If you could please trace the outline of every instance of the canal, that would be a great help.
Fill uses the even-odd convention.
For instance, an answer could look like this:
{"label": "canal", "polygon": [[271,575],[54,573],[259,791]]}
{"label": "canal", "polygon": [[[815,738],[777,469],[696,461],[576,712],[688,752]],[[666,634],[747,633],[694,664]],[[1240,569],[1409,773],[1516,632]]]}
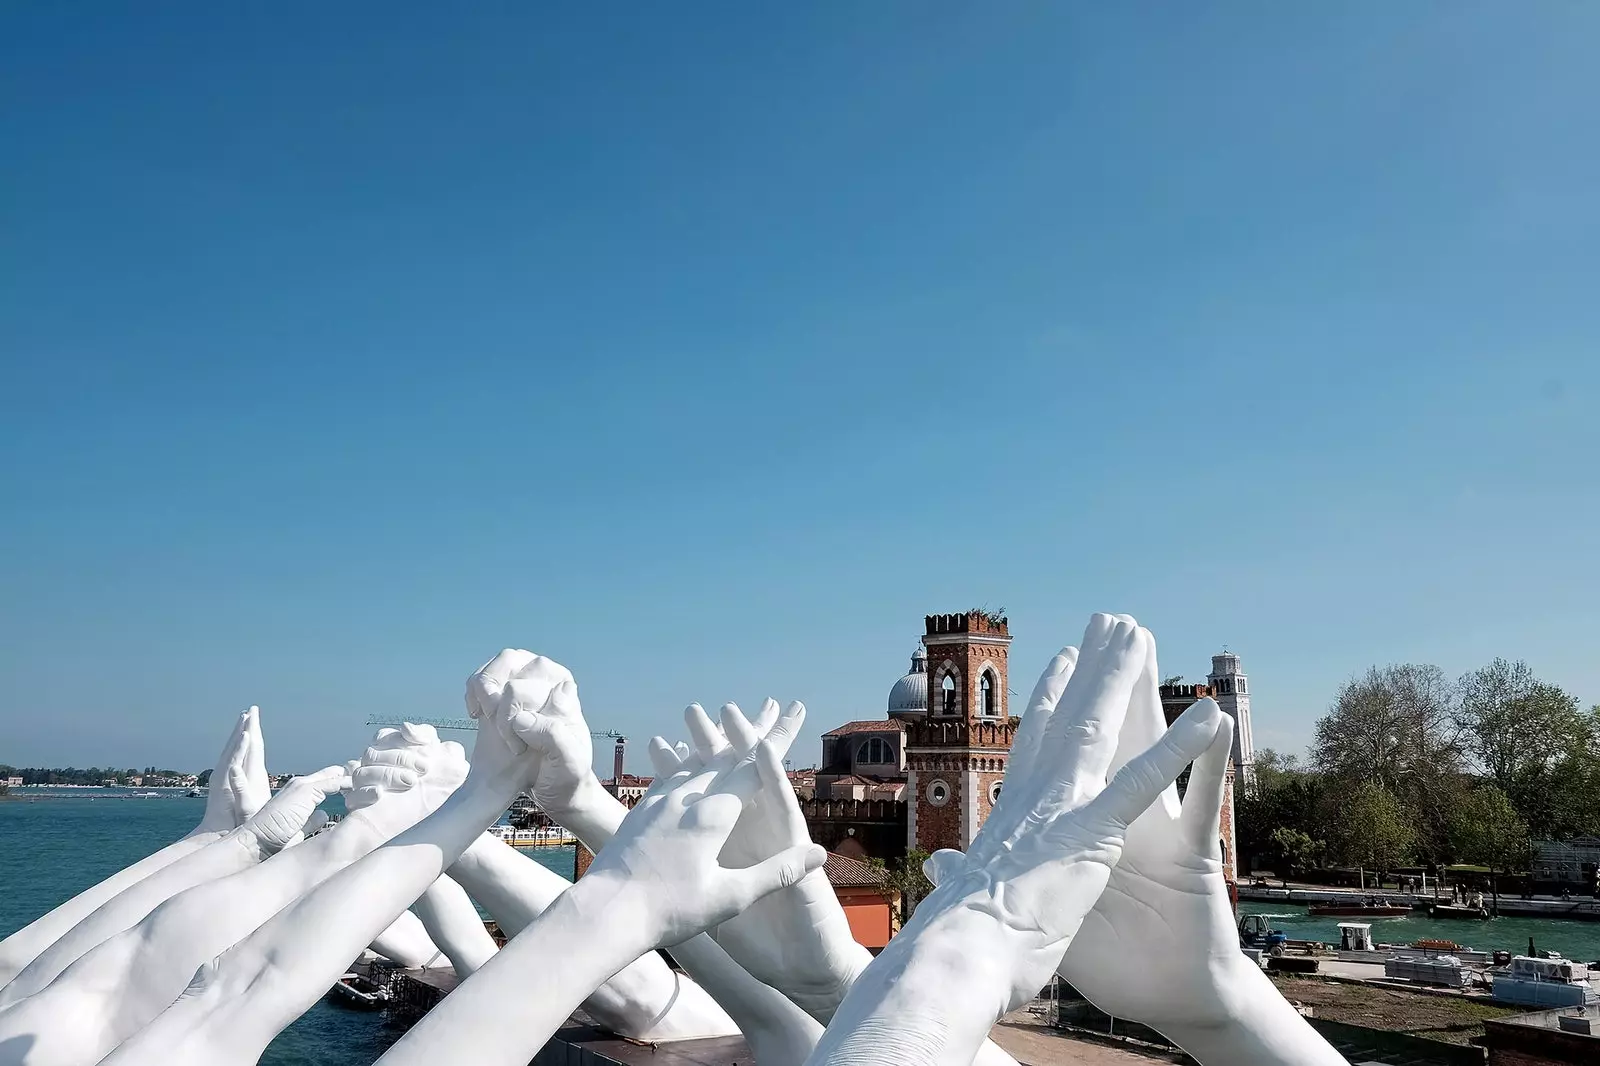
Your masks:
{"label": "canal", "polygon": [[1408,944],[1420,939],[1444,939],[1481,951],[1507,950],[1520,954],[1526,953],[1530,937],[1538,949],[1555,951],[1567,957],[1587,962],[1600,960],[1600,922],[1520,917],[1502,917],[1485,920],[1433,919],[1421,911],[1395,918],[1345,918],[1309,916],[1307,907],[1278,901],[1239,901],[1239,914],[1265,914],[1273,927],[1281,929],[1292,939],[1337,943],[1339,921],[1370,921],[1375,943]]}

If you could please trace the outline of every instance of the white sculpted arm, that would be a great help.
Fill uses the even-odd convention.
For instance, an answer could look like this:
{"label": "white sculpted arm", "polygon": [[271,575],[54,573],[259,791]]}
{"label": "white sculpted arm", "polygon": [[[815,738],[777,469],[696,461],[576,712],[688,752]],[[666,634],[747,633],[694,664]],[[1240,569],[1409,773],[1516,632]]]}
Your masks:
{"label": "white sculpted arm", "polygon": [[268,790],[257,707],[239,714],[212,775],[212,786],[203,818],[188,835],[90,887],[0,942],[0,989],[6,985],[51,945],[119,893],[170,864],[218,840],[235,829],[266,802]]}
{"label": "white sculpted arm", "polygon": [[418,915],[404,910],[369,945],[370,950],[401,968],[417,969],[435,966],[446,959],[445,952],[436,942]]}
{"label": "white sculpted arm", "polygon": [[[1171,787],[1130,825],[1121,857],[1104,892],[1071,943],[1057,971],[1092,1002],[1115,1017],[1138,1021],[1160,1032],[1205,1066],[1340,1066],[1346,1061],[1292,1008],[1261,970],[1242,954],[1223,870],[1219,833],[1233,729],[1232,718],[1223,717],[1216,742],[1195,762],[1182,803]],[[1155,641],[1149,637],[1144,670],[1136,684],[1118,742],[1113,771],[1159,738],[1167,727],[1160,700]],[[1072,667],[1059,656],[1040,679],[1033,698],[1043,711],[1053,711]],[[1141,964],[1152,957],[1164,960],[1159,968]]]}
{"label": "white sculpted arm", "polygon": [[[423,1066],[450,1057],[467,1041],[478,1066],[523,1066],[589,992],[628,961],[667,944],[680,943],[771,891],[793,883],[824,860],[815,845],[786,849],[749,869],[729,870],[719,865],[718,856],[742,809],[741,794],[755,783],[737,767],[729,771],[682,772],[658,784],[628,816],[612,841],[598,855],[588,873],[471,979],[444,1000],[379,1061],[386,1066]],[[497,1021],[515,1014],[519,1025],[506,1027]],[[547,965],[552,956],[568,961],[564,968]]]}
{"label": "white sculpted arm", "polygon": [[[273,1037],[320,998],[362,948],[420,896],[538,775],[552,734],[583,726],[574,682],[565,668],[545,658],[508,685],[495,720],[479,730],[468,779],[426,818],[290,904],[200,972],[182,997],[134,1038],[124,1043],[106,1063],[169,1062],[167,1048],[202,1062],[258,1056]],[[466,764],[458,745],[444,744],[453,759]]]}
{"label": "white sculpted arm", "polygon": [[472,901],[459,884],[445,876],[437,879],[412,905],[412,910],[421,923],[431,941],[436,944],[449,960],[457,976],[464,980],[488,961],[498,949]]}
{"label": "white sculpted arm", "polygon": [[810,1063],[969,1066],[998,1017],[1032,997],[1044,985],[1109,878],[1128,826],[1218,734],[1221,711],[1209,700],[1192,707],[1152,748],[1136,757],[1107,785],[1118,733],[1145,656],[1145,634],[1131,621],[1096,615],[1085,634],[1083,654],[1062,698],[1062,710],[1040,728],[1023,725],[1024,737],[1039,736],[1039,755],[1010,765],[1002,797],[967,854],[941,850],[929,862],[938,885],[905,928],[855,983],[812,1057]]}
{"label": "white sculpted arm", "polygon": [[[657,953],[645,954],[612,976],[584,1000],[583,1007],[599,1024],[629,1039],[645,1041],[674,1040],[737,1034],[739,1028],[700,986],[675,974]],[[515,937],[555,902],[571,883],[498,839],[482,834],[451,868],[450,875],[493,917],[508,938]]]}
{"label": "white sculpted arm", "polygon": [[[189,889],[166,901],[132,929],[107,940],[73,964],[48,987],[13,1009],[28,1011],[32,1019],[21,1032],[72,1043],[72,1052],[57,1059],[44,1058],[42,1043],[30,1055],[30,1066],[69,1066],[96,1061],[169,1008],[190,983],[196,969],[248,935],[280,909],[422,817],[452,791],[466,771],[457,745],[440,743],[431,727],[381,730],[354,771],[356,787],[346,797],[351,813],[336,827],[247,870]],[[0,1041],[13,1034],[9,1012],[0,1015]]]}
{"label": "white sculpted arm", "polygon": [[337,789],[346,772],[338,765],[292,781],[235,831],[126,888],[53,944],[20,973],[0,995],[0,1007],[40,991],[80,957],[110,937],[133,927],[164,901],[188,889],[248,869],[300,839],[320,802]]}

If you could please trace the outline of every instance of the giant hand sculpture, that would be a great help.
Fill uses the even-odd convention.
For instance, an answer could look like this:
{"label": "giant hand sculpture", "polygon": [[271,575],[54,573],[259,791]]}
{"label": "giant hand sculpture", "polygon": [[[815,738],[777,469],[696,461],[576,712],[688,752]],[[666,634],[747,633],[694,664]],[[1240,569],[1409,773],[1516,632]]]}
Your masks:
{"label": "giant hand sculpture", "polygon": [[[325,993],[361,949],[428,888],[519,792],[530,789],[553,756],[552,739],[583,725],[572,675],[551,660],[534,657],[506,687],[490,721],[480,728],[467,780],[423,820],[294,901],[198,973],[182,996],[134,1038],[124,1042],[106,1062],[171,1062],[173,1056],[203,1063],[259,1055],[269,1041]],[[452,745],[438,745],[432,754],[418,760],[406,741],[433,733],[425,727],[405,727],[380,738],[398,746],[392,754],[376,743],[354,776],[357,807],[340,827],[367,819],[384,807],[360,807],[363,788],[400,789],[424,813],[438,792],[428,781],[440,761],[450,762]]]}
{"label": "giant hand sculpture", "polygon": [[105,940],[134,926],[167,899],[191,887],[233,874],[269,858],[327,820],[316,806],[339,788],[345,772],[342,766],[332,766],[309,776],[296,778],[235,831],[139,881],[113,897],[39,955],[0,994],[0,1007],[8,1006],[43,989],[76,960]]}
{"label": "giant hand sculpture", "polygon": [[244,823],[266,804],[272,793],[265,766],[264,743],[260,729],[259,708],[252,706],[240,716],[239,727],[222,753],[210,777],[205,812],[192,834],[228,831]]}
{"label": "giant hand sculpture", "polygon": [[[483,1066],[519,1066],[527,1062],[585,995],[628,961],[659,947],[680,943],[739,912],[769,892],[794,884],[825,858],[815,845],[784,849],[743,870],[720,866],[718,857],[742,810],[744,797],[760,784],[751,758],[724,769],[679,772],[657,781],[597,856],[587,875],[470,979],[432,1011],[379,1061],[389,1066],[431,1063],[459,1054],[463,1042],[471,1042],[473,1063]],[[518,1027],[497,1024],[514,1012]],[[549,967],[548,958],[564,959],[564,967]]]}
{"label": "giant hand sculpture", "polygon": [[1108,786],[1106,782],[1133,685],[1145,665],[1146,635],[1131,622],[1097,615],[1087,629],[1077,668],[1064,688],[1060,708],[1046,723],[1023,724],[1024,734],[1038,736],[1037,749],[1009,767],[1002,797],[967,854],[942,850],[928,862],[938,886],[901,933],[856,982],[809,1062],[968,1065],[998,1017],[1032,997],[1043,986],[1106,885],[1121,852],[1127,828],[1217,736],[1221,715],[1214,702],[1204,700],[1188,711],[1154,746],[1131,760]]}
{"label": "giant hand sculpture", "polygon": [[0,942],[0,988],[4,987],[20,972],[62,936],[119,893],[153,873],[231,832],[265,803],[268,792],[257,707],[238,715],[213,774],[213,785],[202,820],[187,836],[92,886]]}
{"label": "giant hand sculpture", "polygon": [[[1340,1066],[1345,1060],[1292,1009],[1261,972],[1241,953],[1223,870],[1218,830],[1233,730],[1232,718],[1222,717],[1215,742],[1195,762],[1182,803],[1171,786],[1129,826],[1122,855],[1100,897],[1070,945],[1057,971],[1096,1005],[1113,1016],[1138,1021],[1162,1033],[1206,1066]],[[1146,630],[1146,656],[1117,744],[1113,770],[1159,740],[1166,728],[1159,692],[1155,640]],[[1053,660],[1036,687],[1030,704],[1040,725],[1049,718],[1071,677],[1074,658],[1067,650]],[[1147,966],[1149,959],[1163,959],[1161,967]]]}
{"label": "giant hand sculpture", "polygon": [[[441,743],[430,727],[381,732],[353,773],[358,807],[335,828],[248,869],[189,888],[162,903],[131,929],[113,936],[79,958],[44,989],[0,1015],[0,1049],[26,1051],[28,1066],[71,1066],[97,1060],[163,1012],[184,989],[199,966],[236,943],[284,907],[382,843],[395,828],[407,826],[439,804],[466,774],[459,745]],[[359,953],[363,942],[348,953],[345,962]],[[7,1040],[15,1035],[33,1040]],[[0,1066],[12,1066],[1,1056]]]}

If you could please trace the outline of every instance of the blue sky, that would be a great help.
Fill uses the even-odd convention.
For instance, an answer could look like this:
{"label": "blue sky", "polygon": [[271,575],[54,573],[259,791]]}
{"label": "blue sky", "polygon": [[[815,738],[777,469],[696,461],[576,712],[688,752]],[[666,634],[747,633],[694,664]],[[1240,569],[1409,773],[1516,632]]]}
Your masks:
{"label": "blue sky", "polygon": [[822,728],[880,713],[929,612],[1005,605],[1012,620],[1018,692],[1094,610],[1131,611],[1156,631],[1164,672],[1201,676],[1223,643],[1242,655],[1253,685],[1257,744],[1299,749],[1341,680],[1373,663],[1429,660],[1454,675],[1503,653],[1596,703],[1600,490],[1593,412],[1600,406],[1600,145],[1593,128],[1600,7],[1554,3],[1301,5],[673,4],[599,10],[528,4],[11,4],[0,17],[0,137],[11,159],[0,178],[0,762],[208,766],[235,710],[260,703],[273,768],[304,771],[355,752],[368,714],[456,715],[466,673],[505,644],[546,651],[575,669],[591,722],[639,737],[676,726],[684,702],[803,698],[813,714],[795,761],[814,762]]}

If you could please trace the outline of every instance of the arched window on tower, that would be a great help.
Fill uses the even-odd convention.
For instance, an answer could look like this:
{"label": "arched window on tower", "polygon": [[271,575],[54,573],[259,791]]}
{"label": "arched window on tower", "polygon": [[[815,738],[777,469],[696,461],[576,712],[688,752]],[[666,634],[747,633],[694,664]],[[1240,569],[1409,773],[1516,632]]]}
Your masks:
{"label": "arched window on tower", "polygon": [[997,696],[994,675],[986,669],[980,677],[980,699],[981,715],[988,717],[998,716]]}
{"label": "arched window on tower", "polygon": [[942,713],[946,715],[954,715],[956,711],[956,686],[952,675],[946,673],[942,682]]}

